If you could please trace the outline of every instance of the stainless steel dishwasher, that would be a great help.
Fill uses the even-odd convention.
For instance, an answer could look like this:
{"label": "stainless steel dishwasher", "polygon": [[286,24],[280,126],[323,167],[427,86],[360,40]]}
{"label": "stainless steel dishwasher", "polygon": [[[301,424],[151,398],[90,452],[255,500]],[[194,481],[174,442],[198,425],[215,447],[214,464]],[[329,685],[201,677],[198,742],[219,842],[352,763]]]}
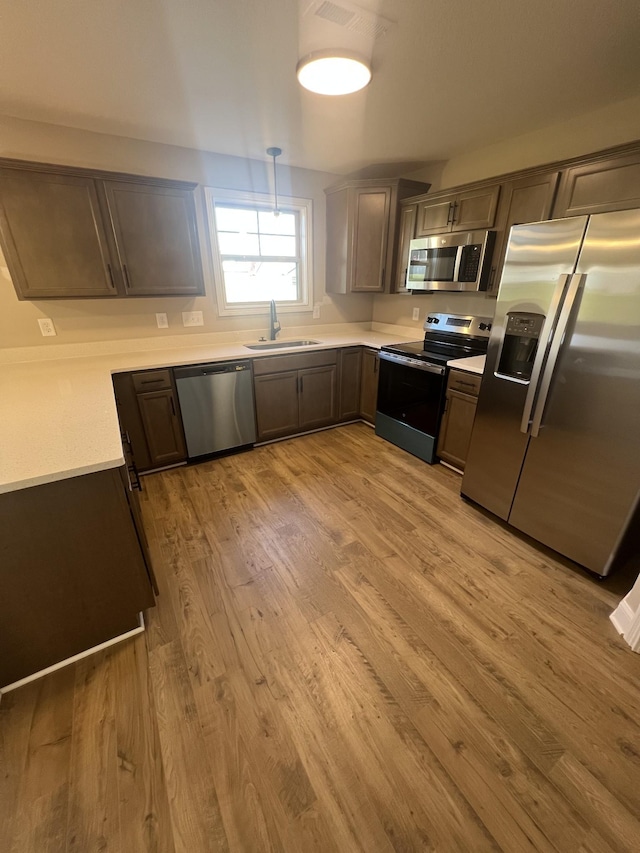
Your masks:
{"label": "stainless steel dishwasher", "polygon": [[256,441],[256,434],[252,374],[250,361],[224,362],[197,365],[174,370],[186,441],[188,459],[192,459],[228,450],[250,446]]}

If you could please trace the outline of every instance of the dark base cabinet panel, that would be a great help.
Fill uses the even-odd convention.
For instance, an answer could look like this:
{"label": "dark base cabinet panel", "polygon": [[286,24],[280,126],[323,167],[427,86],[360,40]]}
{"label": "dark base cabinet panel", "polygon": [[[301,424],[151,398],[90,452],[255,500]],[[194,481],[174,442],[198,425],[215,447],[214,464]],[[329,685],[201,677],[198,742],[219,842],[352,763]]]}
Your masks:
{"label": "dark base cabinet panel", "polygon": [[258,440],[263,441],[295,433],[298,429],[299,422],[298,409],[298,372],[295,370],[271,375],[256,376],[254,380],[257,426]]}
{"label": "dark base cabinet panel", "polygon": [[0,495],[0,687],[7,685],[136,627],[138,612],[154,605],[153,593],[119,469],[112,469]]}
{"label": "dark base cabinet panel", "polygon": [[317,367],[299,371],[299,427],[301,431],[319,428],[336,422],[337,418],[336,407],[336,365],[328,365],[323,367]]}
{"label": "dark base cabinet panel", "polygon": [[379,357],[377,351],[370,349],[364,349],[362,356],[362,372],[361,379],[360,412],[362,418],[372,424],[375,422],[376,416],[378,389],[378,379]]}
{"label": "dark base cabinet panel", "polygon": [[339,411],[338,416],[339,420],[352,420],[360,417],[360,398],[362,351],[362,347],[340,349],[339,356]]}

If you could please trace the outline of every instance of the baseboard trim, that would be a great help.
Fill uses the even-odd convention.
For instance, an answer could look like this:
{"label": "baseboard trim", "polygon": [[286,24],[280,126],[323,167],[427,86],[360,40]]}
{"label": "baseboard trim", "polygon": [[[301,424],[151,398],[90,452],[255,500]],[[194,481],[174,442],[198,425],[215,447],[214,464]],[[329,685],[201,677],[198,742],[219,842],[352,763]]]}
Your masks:
{"label": "baseboard trim", "polygon": [[635,613],[624,598],[614,612],[610,614],[610,619],[618,633],[622,635],[624,639],[629,645],[634,652],[640,652],[640,611]]}
{"label": "baseboard trim", "polygon": [[138,627],[117,636],[77,654],[63,660],[1,688],[0,689],[0,699],[3,694],[16,689],[80,660],[103,650],[111,646],[144,632],[145,628],[144,617],[142,611],[138,615]]}

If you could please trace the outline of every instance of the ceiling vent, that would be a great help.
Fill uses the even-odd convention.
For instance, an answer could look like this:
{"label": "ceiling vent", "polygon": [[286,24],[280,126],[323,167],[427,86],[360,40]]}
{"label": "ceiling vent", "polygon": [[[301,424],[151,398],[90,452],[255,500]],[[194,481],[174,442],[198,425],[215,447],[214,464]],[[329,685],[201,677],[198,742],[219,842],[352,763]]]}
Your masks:
{"label": "ceiling vent", "polygon": [[358,34],[375,40],[386,35],[394,25],[393,22],[365,10],[344,0],[337,2],[330,0],[311,0],[303,15],[318,17]]}

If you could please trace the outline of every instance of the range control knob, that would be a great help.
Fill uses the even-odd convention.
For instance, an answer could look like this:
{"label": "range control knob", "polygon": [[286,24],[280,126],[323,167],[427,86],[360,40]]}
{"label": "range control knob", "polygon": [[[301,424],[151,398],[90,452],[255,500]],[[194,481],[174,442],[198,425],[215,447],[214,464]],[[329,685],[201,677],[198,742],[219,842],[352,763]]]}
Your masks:
{"label": "range control knob", "polygon": [[427,322],[429,323],[438,324],[439,322],[439,318],[435,317],[428,316],[427,318]]}
{"label": "range control knob", "polygon": [[492,327],[492,323],[482,323],[482,321],[479,325],[479,329],[483,331],[486,330],[490,331]]}

